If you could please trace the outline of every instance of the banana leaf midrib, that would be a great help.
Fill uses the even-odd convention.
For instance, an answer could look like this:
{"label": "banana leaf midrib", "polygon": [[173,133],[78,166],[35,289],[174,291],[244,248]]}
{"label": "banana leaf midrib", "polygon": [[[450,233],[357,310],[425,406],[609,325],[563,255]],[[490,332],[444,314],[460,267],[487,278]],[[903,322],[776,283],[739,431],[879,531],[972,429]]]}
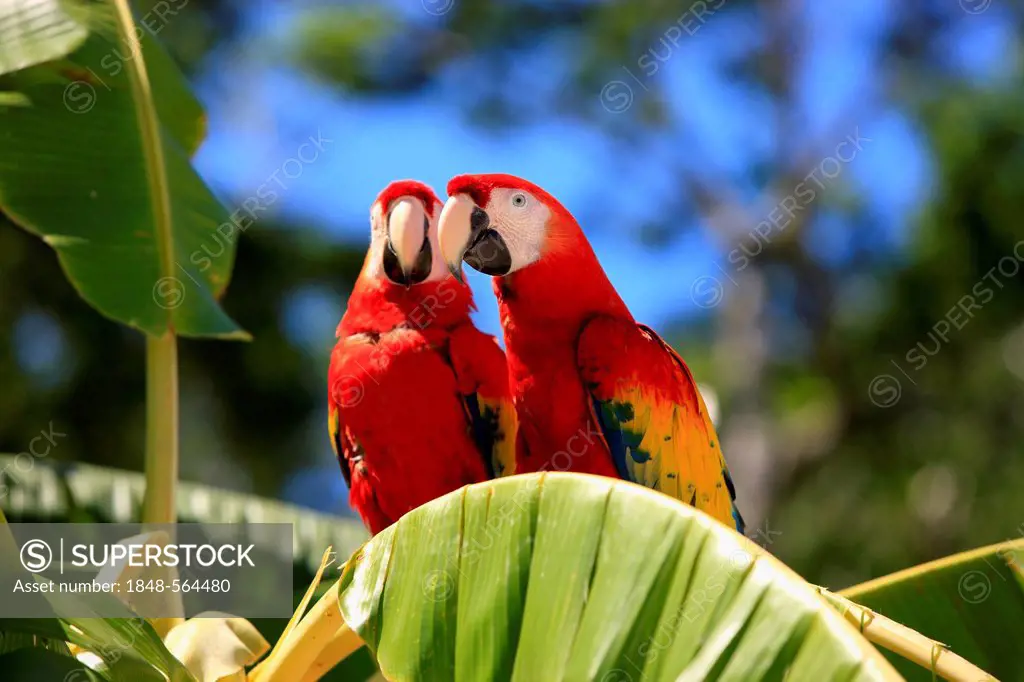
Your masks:
{"label": "banana leaf midrib", "polygon": [[[837,594],[856,602],[859,596],[896,584],[912,579],[921,575],[954,567],[977,559],[1008,552],[1024,552],[1024,538],[993,544],[959,553],[905,569],[840,590]],[[1013,568],[1008,564],[1003,563],[1008,572],[1014,573]],[[1019,580],[1020,565],[1018,562],[1017,576]]]}

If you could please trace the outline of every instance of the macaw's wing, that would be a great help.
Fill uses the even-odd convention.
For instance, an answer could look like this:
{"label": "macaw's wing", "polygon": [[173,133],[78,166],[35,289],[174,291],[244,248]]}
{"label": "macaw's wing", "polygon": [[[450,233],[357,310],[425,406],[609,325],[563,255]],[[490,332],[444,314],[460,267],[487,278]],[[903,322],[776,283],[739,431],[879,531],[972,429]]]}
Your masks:
{"label": "macaw's wing", "polygon": [[339,341],[332,353],[328,377],[328,428],[332,447],[336,455],[349,492],[350,505],[358,512],[371,533],[377,533],[396,520],[384,512],[367,471],[364,461],[365,450],[345,421],[346,412],[363,402],[365,388],[374,385],[372,375],[386,365],[388,356],[378,348],[374,338],[365,334],[356,334]]}
{"label": "macaw's wing", "polygon": [[590,393],[594,415],[601,428],[619,474],[622,478],[660,491],[690,504],[743,532],[744,523],[735,505],[735,490],[713,424],[693,378],[683,360],[653,331],[632,321],[600,316],[586,323],[577,345],[577,360],[582,380]]}
{"label": "macaw's wing", "polygon": [[352,489],[352,468],[362,460],[363,449],[349,429],[346,429],[342,417],[342,408],[352,407],[362,400],[365,386],[373,381],[366,374],[375,369],[381,354],[369,337],[363,334],[356,334],[339,341],[332,353],[328,376],[328,429],[332,448],[337,457],[347,486]]}
{"label": "macaw's wing", "polygon": [[351,469],[347,460],[346,451],[350,449],[350,445],[344,438],[341,427],[338,407],[333,401],[329,401],[328,410],[328,429],[332,448],[338,460],[346,484],[350,489],[351,485]]}
{"label": "macaw's wing", "polygon": [[505,355],[494,338],[481,332],[470,324],[464,324],[453,330],[449,344],[449,354],[477,446],[483,456],[489,475],[497,477],[515,474],[515,449],[517,420],[509,389],[508,373]]}

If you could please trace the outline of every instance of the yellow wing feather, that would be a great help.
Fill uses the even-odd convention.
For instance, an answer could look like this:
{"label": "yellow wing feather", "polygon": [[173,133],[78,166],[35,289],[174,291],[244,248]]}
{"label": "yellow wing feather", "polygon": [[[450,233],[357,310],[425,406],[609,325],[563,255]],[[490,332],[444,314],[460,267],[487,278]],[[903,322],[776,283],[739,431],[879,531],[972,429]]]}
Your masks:
{"label": "yellow wing feather", "polygon": [[590,390],[595,414],[601,426],[617,469],[623,478],[649,487],[691,504],[729,525],[742,529],[742,520],[734,504],[734,490],[715,430],[706,406],[690,373],[682,359],[652,331],[627,320],[599,317],[589,323],[580,338],[578,357],[581,375]]}

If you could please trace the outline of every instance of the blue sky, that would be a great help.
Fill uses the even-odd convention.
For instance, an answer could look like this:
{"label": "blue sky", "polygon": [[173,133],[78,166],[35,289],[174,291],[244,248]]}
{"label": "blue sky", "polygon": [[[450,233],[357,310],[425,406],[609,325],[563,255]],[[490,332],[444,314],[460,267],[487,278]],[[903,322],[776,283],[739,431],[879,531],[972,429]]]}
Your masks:
{"label": "blue sky", "polygon": [[[793,30],[809,40],[798,80],[799,139],[773,139],[771,103],[723,75],[723,62],[761,38],[750,20],[723,11],[675,49],[653,78],[663,89],[674,124],[667,130],[642,134],[627,142],[608,137],[597,127],[557,115],[511,129],[498,131],[471,127],[451,96],[472,64],[454,64],[430,89],[409,98],[356,98],[326,89],[246,46],[273,44],[287,50],[288,28],[296,17],[294,5],[260,0],[252,2],[239,42],[213,60],[218,71],[199,75],[197,86],[209,114],[209,137],[196,158],[197,168],[230,204],[253,193],[311,135],[333,140],[283,193],[273,210],[319,225],[331,238],[361,245],[368,237],[368,207],[379,190],[393,179],[408,177],[426,181],[442,194],[448,177],[465,172],[506,172],[526,177],[552,192],[579,218],[606,270],[637,318],[657,327],[677,318],[704,313],[688,299],[694,278],[714,274],[733,245],[716,243],[701,226],[680,215],[677,240],[655,247],[644,246],[634,236],[647,221],[666,218],[664,208],[677,190],[670,179],[678,167],[729,175],[754,227],[779,201],[743,176],[752,161],[785,147],[792,156],[809,158],[808,172],[854,130],[870,140],[835,180],[834,191],[847,181],[884,227],[878,249],[899,249],[931,184],[931,166],[919,131],[887,98],[894,66],[883,62],[876,47],[897,0],[823,1],[807,3],[803,14],[794,19]],[[966,77],[979,80],[1001,78],[1013,30],[994,7],[979,15],[964,15],[938,56]],[[507,87],[523,94],[525,108],[542,111],[547,97],[557,94],[573,45],[556,41],[539,45],[520,59]],[[310,296],[297,296],[288,327],[324,333],[335,326],[341,303]],[[823,220],[811,233],[812,251],[828,262],[840,260],[856,236],[840,221]],[[500,332],[488,277],[470,277],[478,297],[478,324],[491,333]],[[305,502],[330,509],[341,479],[312,494],[309,487],[326,478],[308,474],[287,486],[288,497],[302,488]],[[413,2],[401,11],[413,22],[432,20]],[[329,344],[331,339],[307,338],[310,344]]]}

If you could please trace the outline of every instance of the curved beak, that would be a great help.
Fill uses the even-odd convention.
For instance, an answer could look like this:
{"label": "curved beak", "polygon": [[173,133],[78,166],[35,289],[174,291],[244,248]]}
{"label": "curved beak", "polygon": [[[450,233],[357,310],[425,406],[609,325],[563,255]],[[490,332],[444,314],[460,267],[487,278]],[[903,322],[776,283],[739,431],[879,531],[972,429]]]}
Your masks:
{"label": "curved beak", "polygon": [[444,260],[456,280],[463,281],[460,262],[465,261],[469,266],[485,274],[498,277],[508,274],[512,269],[512,254],[499,232],[492,227],[489,215],[466,194],[458,194],[451,197],[442,209],[439,221],[439,244]]}
{"label": "curved beak", "polygon": [[425,212],[420,202],[410,196],[398,200],[394,205],[388,217],[388,235],[389,245],[397,261],[403,283],[408,287],[413,280],[413,275],[419,264],[420,255],[427,237],[428,224]]}
{"label": "curved beak", "polygon": [[462,258],[470,243],[472,235],[472,218],[474,211],[480,210],[469,196],[464,194],[458,194],[449,198],[442,209],[439,220],[438,235],[439,247],[443,258],[449,270],[458,281],[463,281],[461,265]]}

